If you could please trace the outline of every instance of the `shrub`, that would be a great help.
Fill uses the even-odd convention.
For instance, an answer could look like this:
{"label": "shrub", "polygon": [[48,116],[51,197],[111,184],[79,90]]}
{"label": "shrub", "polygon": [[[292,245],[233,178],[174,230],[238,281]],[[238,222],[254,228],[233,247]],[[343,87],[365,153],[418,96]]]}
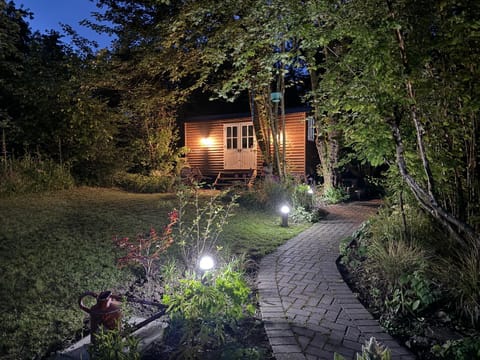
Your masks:
{"label": "shrub", "polygon": [[398,314],[405,315],[409,313],[413,315],[417,315],[426,309],[438,299],[440,294],[439,290],[435,288],[432,282],[426,278],[422,271],[416,271],[411,274],[404,274],[400,277],[399,284],[395,287],[393,291],[385,301],[385,306],[387,310],[396,315]]}
{"label": "shrub", "polygon": [[182,337],[172,336],[177,340],[175,345],[183,358],[198,358],[199,352],[208,348],[216,348],[225,343],[227,338],[227,329],[235,327],[235,323],[247,314],[253,315],[255,309],[250,299],[250,289],[243,277],[243,273],[238,268],[238,262],[232,262],[215,272],[208,273],[201,277],[193,272],[189,272],[186,278],[179,280],[178,286],[172,287],[167,286],[166,293],[163,298],[163,303],[168,306],[167,311],[170,315],[175,325],[167,330],[166,336],[172,338],[170,331],[177,331],[181,329]]}
{"label": "shrub", "polygon": [[189,188],[185,187],[177,192],[177,196],[179,200],[178,217],[178,224],[175,228],[173,234],[175,241],[179,248],[186,269],[194,269],[199,258],[205,254],[215,255],[218,251],[218,243],[219,237],[237,205],[236,200],[238,196],[234,195],[226,199],[223,192],[212,196],[207,199],[200,199],[200,187],[197,185]]}
{"label": "shrub", "polygon": [[460,249],[453,250],[453,256],[440,259],[434,269],[440,281],[448,291],[451,301],[451,305],[454,310],[471,324],[476,327],[480,322],[480,256],[478,248],[474,247],[470,252]]}
{"label": "shrub", "polygon": [[155,229],[151,228],[147,234],[138,234],[135,240],[133,240],[127,237],[122,238],[114,237],[114,243],[119,247],[128,251],[123,257],[119,258],[117,262],[119,266],[125,266],[131,264],[137,264],[142,266],[147,280],[151,280],[156,274],[158,270],[155,263],[159,258],[173,243],[172,228],[176,223],[178,219],[178,214],[176,211],[172,211],[169,215],[169,224],[164,228],[163,232],[160,236]]}
{"label": "shrub", "polygon": [[339,188],[332,187],[328,187],[324,189],[321,197],[322,201],[323,201],[328,204],[335,204],[348,200],[350,197],[346,190],[344,188],[338,187]]}
{"label": "shrub", "polygon": [[21,159],[17,160],[11,160],[4,166],[0,168],[0,195],[9,195],[27,193],[33,193],[66,189],[70,188],[74,186],[74,180],[70,173],[68,166],[58,164],[50,159],[41,159],[38,157],[33,157],[28,154]]}
{"label": "shrub", "polygon": [[168,174],[153,174],[149,175],[135,174],[124,172],[120,172],[113,176],[113,184],[124,190],[139,193],[163,193],[171,191],[175,180],[173,176]]}
{"label": "shrub", "polygon": [[441,346],[436,344],[432,349],[433,354],[443,359],[469,360],[474,359],[480,359],[480,337],[469,337],[457,340],[449,340]]}
{"label": "shrub", "polygon": [[99,360],[140,360],[140,353],[138,350],[139,340],[133,336],[123,337],[121,331],[116,329],[112,330],[104,330],[101,328],[99,332],[95,334],[95,341],[89,348],[89,353],[92,359]]}
{"label": "shrub", "polygon": [[421,270],[425,264],[425,252],[417,246],[411,245],[399,240],[388,240],[384,241],[374,238],[368,248],[369,266],[382,275],[389,285],[394,286],[398,285],[402,275],[411,273],[417,270]]}

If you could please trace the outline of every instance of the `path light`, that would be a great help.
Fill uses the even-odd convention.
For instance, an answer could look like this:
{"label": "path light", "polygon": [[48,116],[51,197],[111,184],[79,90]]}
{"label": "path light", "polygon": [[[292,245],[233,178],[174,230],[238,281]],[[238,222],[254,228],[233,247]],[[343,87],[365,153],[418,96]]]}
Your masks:
{"label": "path light", "polygon": [[289,206],[285,205],[283,205],[280,210],[282,215],[281,216],[281,226],[284,227],[288,227],[288,215],[290,211],[290,210]]}
{"label": "path light", "polygon": [[312,188],[310,186],[309,189],[307,191],[308,194],[313,195],[313,193],[314,193]]}
{"label": "path light", "polygon": [[204,272],[209,270],[213,269],[215,265],[215,261],[214,260],[211,256],[207,255],[205,255],[200,258],[199,265],[200,270]]}

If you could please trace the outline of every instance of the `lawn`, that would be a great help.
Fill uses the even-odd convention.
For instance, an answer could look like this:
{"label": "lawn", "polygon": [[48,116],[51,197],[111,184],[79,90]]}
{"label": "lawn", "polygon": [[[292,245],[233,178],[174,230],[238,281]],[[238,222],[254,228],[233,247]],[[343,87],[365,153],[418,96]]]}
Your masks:
{"label": "lawn", "polygon": [[[0,199],[0,359],[38,358],[64,346],[68,341],[80,336],[84,317],[77,304],[79,294],[87,290],[97,291],[116,288],[132,280],[132,275],[127,269],[119,270],[116,266],[117,250],[111,242],[113,235],[131,236],[147,230],[152,226],[160,230],[166,223],[168,212],[176,206],[176,197],[172,194],[133,194],[111,189],[85,188],[59,192]],[[278,215],[238,208],[222,234],[221,243],[238,254],[244,252],[256,259],[274,250],[278,246],[304,229],[309,225],[300,225],[280,228]]]}

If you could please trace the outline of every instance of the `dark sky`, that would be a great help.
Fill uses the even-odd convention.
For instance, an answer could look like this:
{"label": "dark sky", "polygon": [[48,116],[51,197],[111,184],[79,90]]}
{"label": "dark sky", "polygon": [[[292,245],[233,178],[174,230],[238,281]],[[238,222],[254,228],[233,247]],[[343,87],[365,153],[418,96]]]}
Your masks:
{"label": "dark sky", "polygon": [[[29,9],[34,15],[34,20],[28,20],[33,31],[38,30],[43,33],[47,30],[53,29],[61,32],[61,27],[59,23],[65,23],[72,26],[80,35],[88,39],[97,41],[101,47],[108,47],[111,39],[105,35],[100,35],[88,28],[79,25],[79,21],[86,18],[90,18],[91,12],[102,11],[95,6],[95,3],[88,0],[13,0],[19,8],[22,4],[25,9]],[[63,39],[66,43],[69,39]]]}

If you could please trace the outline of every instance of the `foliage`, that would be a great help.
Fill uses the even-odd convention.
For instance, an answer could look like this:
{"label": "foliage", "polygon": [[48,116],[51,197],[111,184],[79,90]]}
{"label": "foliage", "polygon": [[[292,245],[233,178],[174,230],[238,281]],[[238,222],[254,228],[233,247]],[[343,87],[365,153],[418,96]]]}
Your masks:
{"label": "foliage", "polygon": [[[391,360],[392,358],[391,351],[387,347],[383,347],[374,337],[372,337],[366,341],[365,345],[362,345],[362,353],[360,354],[357,353],[356,360]],[[344,357],[336,353],[334,355],[334,360],[344,360]]]}
{"label": "foliage", "polygon": [[231,262],[213,273],[207,272],[200,277],[194,273],[189,273],[185,279],[181,279],[178,286],[174,288],[167,288],[162,302],[169,307],[167,311],[173,318],[179,318],[183,320],[183,335],[178,344],[179,351],[182,358],[196,358],[200,352],[210,348],[215,348],[223,344],[226,340],[226,332],[229,327],[235,327],[235,323],[247,314],[253,314],[255,310],[250,298],[250,289],[245,281],[241,272],[238,268],[238,264]]}
{"label": "foliage", "polygon": [[178,203],[178,223],[173,234],[174,239],[180,250],[182,258],[185,268],[190,269],[195,268],[200,257],[205,254],[215,255],[219,248],[219,237],[228,221],[233,215],[233,210],[237,207],[235,195],[224,203],[223,201],[224,197],[222,193],[213,194],[205,200],[200,198],[200,189],[197,184],[190,188],[185,187],[177,192]]}
{"label": "foliage", "polygon": [[434,266],[434,270],[437,275],[438,280],[445,288],[448,292],[451,308],[465,319],[471,326],[477,326],[480,322],[480,260],[478,250],[475,250],[470,253],[465,253],[458,249],[454,249],[450,254],[439,259]]}
{"label": "foliage", "polygon": [[74,187],[74,181],[67,166],[58,164],[50,159],[43,159],[26,154],[22,159],[8,160],[0,169],[0,196],[6,196],[18,194],[31,193],[68,189]]}
{"label": "foliage", "polygon": [[462,339],[456,340],[448,340],[445,344],[441,345],[436,345],[432,348],[432,352],[436,355],[443,359],[467,360],[480,358],[480,337],[467,337]]}
{"label": "foliage", "polygon": [[165,193],[172,190],[174,179],[171,174],[156,174],[146,175],[123,172],[119,172],[114,175],[113,180],[113,185],[127,191],[141,193],[153,193],[158,192]]}
{"label": "foliage", "polygon": [[416,270],[422,270],[425,264],[425,254],[422,249],[417,246],[407,244],[406,242],[402,241],[389,240],[383,241],[376,239],[372,239],[371,243],[368,249],[368,255],[371,260],[370,264],[376,271],[380,272],[382,278],[385,279],[388,284],[394,286],[400,284],[400,278],[405,274],[410,273]]}
{"label": "foliage", "polygon": [[169,223],[165,226],[161,235],[152,227],[147,234],[138,234],[134,241],[127,237],[122,238],[114,237],[114,241],[115,245],[122,249],[126,249],[127,251],[126,255],[119,258],[117,262],[120,267],[125,266],[130,264],[141,265],[143,268],[145,276],[147,280],[152,280],[158,272],[158,267],[156,263],[162,254],[166,252],[169,247],[173,244],[172,228],[178,222],[178,214],[175,210],[168,214],[169,219]]}
{"label": "foliage", "polygon": [[100,328],[99,332],[95,334],[95,341],[89,348],[89,353],[93,360],[140,360],[140,354],[138,350],[139,340],[133,336],[128,336],[124,339],[121,331],[117,329],[111,330],[105,330]]}
{"label": "foliage", "polygon": [[411,314],[416,316],[427,308],[439,298],[439,290],[434,288],[432,283],[422,274],[422,272],[417,270],[413,272],[413,274],[404,273],[400,278],[398,286],[397,288],[396,286],[391,294],[385,301],[385,308],[390,312],[396,315],[402,315]]}
{"label": "foliage", "polygon": [[327,187],[323,189],[323,192],[321,197],[322,201],[326,202],[328,204],[336,204],[347,200],[351,197],[349,195],[344,188],[338,187],[337,188],[333,187]]}

